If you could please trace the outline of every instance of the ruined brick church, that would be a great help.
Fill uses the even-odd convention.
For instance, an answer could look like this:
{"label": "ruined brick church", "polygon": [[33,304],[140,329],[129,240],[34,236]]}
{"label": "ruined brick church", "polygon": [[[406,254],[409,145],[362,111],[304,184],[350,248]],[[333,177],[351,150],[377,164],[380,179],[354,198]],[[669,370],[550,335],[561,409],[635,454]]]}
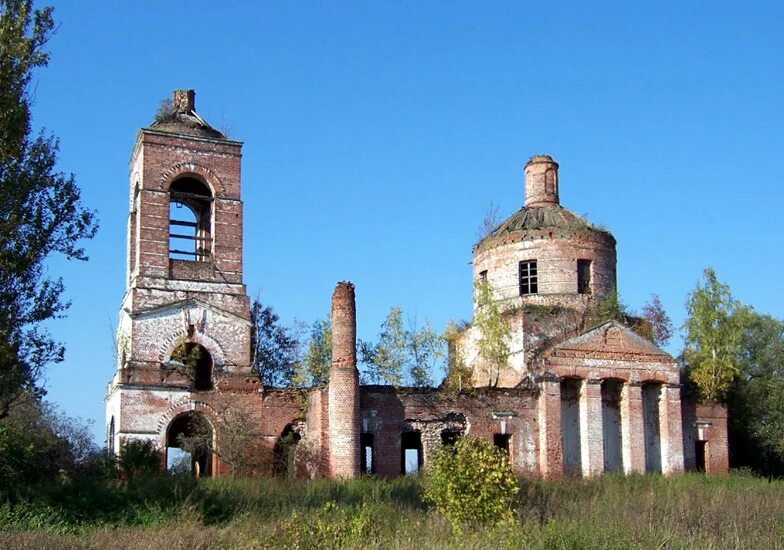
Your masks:
{"label": "ruined brick church", "polygon": [[[479,330],[468,326],[452,348],[473,374],[474,391],[454,395],[442,389],[360,385],[356,357],[355,289],[351,283],[338,282],[332,297],[333,352],[328,386],[309,389],[305,400],[294,390],[264,387],[250,368],[250,305],[243,279],[243,209],[240,177],[241,143],[230,139],[204,121],[196,112],[193,90],[177,90],[170,110],[139,131],[130,162],[130,194],[127,247],[127,288],[121,304],[117,335],[118,362],[105,399],[109,450],[115,454],[126,440],[148,440],[159,450],[164,464],[197,418],[209,428],[213,452],[190,458],[200,475],[226,476],[231,468],[219,451],[226,443],[230,415],[240,416],[250,436],[246,451],[256,458],[262,472],[270,472],[282,439],[299,441],[306,475],[348,478],[367,472],[387,477],[413,472],[425,466],[434,450],[464,434],[483,438],[504,449],[519,475],[553,478],[568,474],[595,475],[607,471],[672,473],[694,469],[724,473],[728,467],[726,409],[697,402],[683,395],[675,359],[624,325],[613,321],[589,328],[580,323],[587,309],[616,290],[615,237],[560,206],[558,164],[547,156],[533,156],[525,165],[525,205],[473,248],[473,280],[487,280],[512,329],[510,361],[504,369],[491,369],[478,353]],[[184,355],[195,358],[190,372],[181,369]]]}

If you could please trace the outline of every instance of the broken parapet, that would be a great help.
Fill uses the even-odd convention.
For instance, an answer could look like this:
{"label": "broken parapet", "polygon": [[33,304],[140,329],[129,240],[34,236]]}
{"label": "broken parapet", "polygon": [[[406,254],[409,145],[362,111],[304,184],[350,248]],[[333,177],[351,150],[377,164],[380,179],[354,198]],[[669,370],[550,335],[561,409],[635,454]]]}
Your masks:
{"label": "broken parapet", "polygon": [[359,380],[356,362],[356,315],[354,285],[349,282],[338,282],[332,297],[332,359],[329,383],[328,422],[330,475],[334,478],[350,478],[359,475]]}

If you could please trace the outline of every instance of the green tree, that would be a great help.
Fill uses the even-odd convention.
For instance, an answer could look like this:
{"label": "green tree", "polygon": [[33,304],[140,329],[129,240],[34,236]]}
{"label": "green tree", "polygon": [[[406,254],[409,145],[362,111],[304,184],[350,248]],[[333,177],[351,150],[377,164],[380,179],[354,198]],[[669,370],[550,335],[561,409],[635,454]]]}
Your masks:
{"label": "green tree", "polygon": [[696,385],[702,397],[709,400],[721,400],[729,389],[734,379],[740,372],[736,360],[747,316],[747,310],[738,301],[733,298],[729,287],[718,280],[714,270],[709,268],[705,270],[694,291],[689,295],[686,305],[688,316],[683,327],[686,331],[683,358],[687,366],[689,377]]}
{"label": "green tree", "polygon": [[436,366],[444,357],[444,340],[434,332],[429,322],[427,320],[419,330],[415,322],[410,323],[411,327],[406,333],[409,362],[409,379],[414,387],[429,387],[432,383],[432,374]]}
{"label": "green tree", "polygon": [[55,170],[59,141],[43,132],[32,135],[30,90],[33,70],[48,65],[49,55],[44,48],[54,29],[53,8],[33,9],[31,0],[0,0],[0,305],[0,418],[7,416],[11,405],[24,395],[42,396],[44,392],[37,382],[45,365],[62,361],[65,349],[41,326],[44,321],[62,316],[68,305],[63,296],[64,286],[61,278],[48,278],[45,268],[46,259],[57,252],[69,259],[86,260],[85,252],[77,243],[93,236],[97,228],[94,213],[84,207],[74,177]]}
{"label": "green tree", "polygon": [[374,383],[399,386],[403,383],[404,370],[408,360],[408,339],[403,324],[401,307],[392,307],[381,327],[378,341],[375,345],[365,342],[359,345],[361,360],[366,366],[366,376]]}
{"label": "green tree", "polygon": [[516,477],[504,452],[483,439],[472,437],[460,437],[454,446],[441,446],[431,461],[426,484],[426,499],[434,504],[438,510],[449,520],[454,530],[460,532],[468,523],[493,524],[512,519],[516,501],[520,488]]}
{"label": "green tree", "polygon": [[290,386],[295,376],[295,367],[298,357],[299,343],[288,328],[281,324],[278,316],[270,306],[263,305],[258,297],[253,300],[250,311],[251,315],[251,365],[265,386],[276,387]]}
{"label": "green tree", "polygon": [[466,366],[463,352],[459,343],[460,335],[466,330],[468,325],[464,322],[460,325],[450,321],[447,326],[442,336],[442,340],[446,343],[447,349],[447,357],[446,374],[443,385],[448,395],[455,396],[460,393],[469,390],[473,388],[473,381],[472,372],[470,368]]}
{"label": "green tree", "polygon": [[315,321],[312,326],[304,357],[295,367],[293,384],[298,387],[305,387],[323,384],[329,381],[329,373],[331,365],[332,345],[332,333],[330,319]]}
{"label": "green tree", "polygon": [[490,386],[497,386],[501,371],[508,366],[510,354],[509,340],[511,336],[511,329],[498,304],[493,297],[493,290],[487,281],[481,280],[476,282],[476,305],[473,324],[481,333],[478,342],[479,354],[485,362],[484,373]]}
{"label": "green tree", "polygon": [[730,412],[730,426],[732,437],[734,462],[739,465],[751,466],[768,474],[774,473],[780,476],[784,471],[784,322],[771,316],[749,311],[734,361],[739,373],[728,393],[727,400]]}

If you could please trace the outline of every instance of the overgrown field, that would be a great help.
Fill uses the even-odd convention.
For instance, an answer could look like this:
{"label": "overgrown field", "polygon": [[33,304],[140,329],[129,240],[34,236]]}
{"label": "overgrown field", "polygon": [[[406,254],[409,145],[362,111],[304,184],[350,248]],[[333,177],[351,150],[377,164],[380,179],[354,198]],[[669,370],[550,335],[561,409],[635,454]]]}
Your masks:
{"label": "overgrown field", "polygon": [[403,548],[756,548],[784,548],[784,482],[735,474],[727,477],[684,476],[607,476],[591,480],[570,479],[556,482],[523,481],[517,521],[498,527],[465,528],[463,535],[453,533],[447,521],[422,500],[424,479],[410,477],[388,481],[367,478],[347,482],[264,480],[212,480],[196,481],[160,476],[123,483],[67,482],[33,490],[15,503],[0,506],[0,547],[5,548]]}

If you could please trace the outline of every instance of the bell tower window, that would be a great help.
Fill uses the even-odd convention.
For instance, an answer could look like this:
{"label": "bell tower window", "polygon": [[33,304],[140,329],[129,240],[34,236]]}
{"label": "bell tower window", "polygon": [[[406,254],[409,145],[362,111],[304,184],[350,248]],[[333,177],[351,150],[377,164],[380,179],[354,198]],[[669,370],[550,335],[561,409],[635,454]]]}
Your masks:
{"label": "bell tower window", "polygon": [[169,217],[169,259],[195,261],[208,261],[211,256],[211,244],[212,238],[211,225],[213,197],[208,186],[195,178],[185,177],[174,181],[170,188]]}

